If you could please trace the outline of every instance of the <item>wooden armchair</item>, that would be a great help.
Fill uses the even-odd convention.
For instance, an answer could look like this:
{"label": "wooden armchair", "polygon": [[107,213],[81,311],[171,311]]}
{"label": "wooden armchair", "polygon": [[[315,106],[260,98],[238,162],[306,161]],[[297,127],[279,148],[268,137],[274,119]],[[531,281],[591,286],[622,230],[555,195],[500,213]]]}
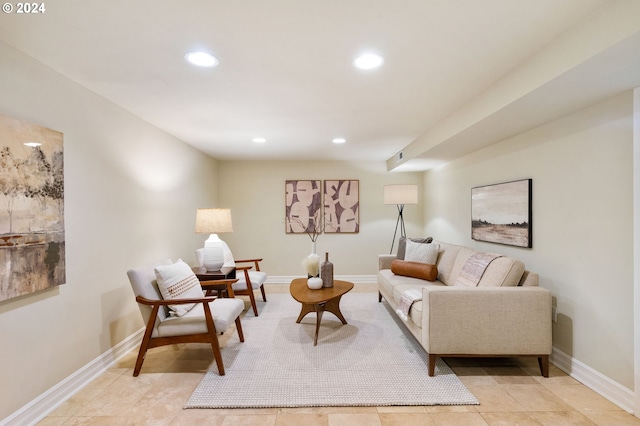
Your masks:
{"label": "wooden armchair", "polygon": [[[249,296],[254,315],[258,317],[258,312],[255,299],[254,290],[260,289],[263,301],[267,302],[264,286],[264,284],[267,278],[267,274],[260,270],[259,262],[263,260],[262,258],[257,258],[253,259],[247,259],[235,260],[236,266],[236,277],[239,281],[232,285],[236,295],[245,295]],[[237,265],[241,263],[253,263],[253,265],[241,266]],[[255,270],[250,269],[255,268]]]}
{"label": "wooden armchair", "polygon": [[[225,332],[234,321],[240,341],[245,342],[239,316],[244,308],[244,304],[241,300],[234,298],[233,285],[238,279],[203,282],[204,287],[225,285],[229,298],[219,298],[209,297],[182,299],[172,299],[164,300],[157,286],[154,268],[159,265],[172,264],[169,259],[146,266],[132,269],[127,273],[146,327],[137,358],[133,373],[134,378],[139,375],[147,350],[153,348],[165,345],[183,343],[210,343],[220,376],[225,374],[217,333]],[[193,304],[197,304],[181,317],[169,315],[167,305]]]}

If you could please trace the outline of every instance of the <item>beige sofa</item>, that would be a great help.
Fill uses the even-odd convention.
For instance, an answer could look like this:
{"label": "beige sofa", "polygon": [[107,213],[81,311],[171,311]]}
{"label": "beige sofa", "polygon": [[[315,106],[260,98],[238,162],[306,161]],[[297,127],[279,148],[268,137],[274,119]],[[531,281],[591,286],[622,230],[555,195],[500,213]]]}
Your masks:
{"label": "beige sofa", "polygon": [[[396,312],[404,292],[408,290],[419,290],[422,294],[421,300],[407,303],[406,294],[403,301],[405,306],[411,306],[403,322],[429,355],[429,375],[434,376],[436,357],[472,357],[537,356],[542,376],[549,377],[549,357],[552,346],[551,319],[551,296],[549,291],[538,286],[538,274],[526,271],[522,262],[504,256],[497,258],[489,263],[476,287],[456,285],[457,280],[467,262],[476,251],[466,247],[434,241],[439,247],[436,266],[438,270],[437,281],[431,281],[393,274],[391,265],[396,255],[379,255],[379,270],[377,276],[380,302],[383,297]],[[402,309],[398,316],[402,318]]]}

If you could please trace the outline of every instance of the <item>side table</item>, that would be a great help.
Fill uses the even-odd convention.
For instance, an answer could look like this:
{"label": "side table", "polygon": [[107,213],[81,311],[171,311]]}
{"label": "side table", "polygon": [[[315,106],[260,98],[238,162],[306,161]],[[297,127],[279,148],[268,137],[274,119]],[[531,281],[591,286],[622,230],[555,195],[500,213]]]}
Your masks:
{"label": "side table", "polygon": [[222,291],[226,290],[226,285],[222,284],[219,286],[209,282],[214,281],[233,279],[236,279],[236,267],[223,267],[218,271],[207,271],[205,267],[193,267],[192,270],[201,283],[208,282],[208,284],[203,286],[206,290],[206,295],[210,296],[213,291]]}

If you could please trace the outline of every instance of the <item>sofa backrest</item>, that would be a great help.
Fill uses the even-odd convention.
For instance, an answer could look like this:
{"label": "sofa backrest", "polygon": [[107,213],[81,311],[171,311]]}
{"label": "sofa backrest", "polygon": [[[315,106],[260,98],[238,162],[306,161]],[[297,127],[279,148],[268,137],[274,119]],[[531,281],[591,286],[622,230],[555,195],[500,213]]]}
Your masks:
{"label": "sofa backrest", "polygon": [[[525,272],[525,267],[523,262],[504,256],[500,256],[489,263],[478,283],[478,287],[485,286],[515,286],[522,285],[521,281]],[[434,241],[432,242],[440,245],[440,249],[438,257],[438,278],[444,285],[456,285],[456,281],[468,259],[478,251],[470,248],[451,244]],[[525,280],[526,285],[537,285],[537,278],[534,282],[533,275],[530,280]]]}

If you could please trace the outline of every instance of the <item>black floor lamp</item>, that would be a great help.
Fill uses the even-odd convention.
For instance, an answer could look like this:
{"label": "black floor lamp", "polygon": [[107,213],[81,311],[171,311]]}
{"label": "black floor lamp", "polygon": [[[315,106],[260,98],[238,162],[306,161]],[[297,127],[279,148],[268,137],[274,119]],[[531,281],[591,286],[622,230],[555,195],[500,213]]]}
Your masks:
{"label": "black floor lamp", "polygon": [[399,185],[384,185],[384,205],[397,205],[398,215],[390,252],[392,255],[393,248],[398,230],[400,226],[401,237],[406,237],[406,234],[403,215],[404,206],[408,204],[418,204],[418,189],[417,185],[405,184]]}

